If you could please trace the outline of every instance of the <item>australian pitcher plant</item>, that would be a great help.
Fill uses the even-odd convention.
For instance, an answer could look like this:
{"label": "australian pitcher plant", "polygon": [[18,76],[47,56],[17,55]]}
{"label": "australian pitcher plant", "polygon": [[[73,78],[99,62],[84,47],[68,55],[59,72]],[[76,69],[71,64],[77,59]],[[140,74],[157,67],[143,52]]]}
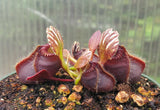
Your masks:
{"label": "australian pitcher plant", "polygon": [[[51,26],[46,29],[48,44],[37,46],[35,50],[27,57],[20,61],[16,66],[16,71],[19,77],[21,82],[27,84],[35,84],[49,80],[59,81],[70,82],[74,81],[75,85],[80,83],[85,87],[90,90],[96,92],[108,92],[112,90],[117,83],[134,83],[138,81],[145,67],[145,62],[139,58],[129,54],[124,46],[119,45],[119,33],[112,29],[108,29],[102,33],[100,31],[96,31],[91,37],[88,44],[88,48],[80,48],[79,42],[74,42],[72,47],[71,52],[64,48],[63,40],[61,35],[57,29]],[[62,68],[70,77],[69,79],[57,77],[56,73]]]}

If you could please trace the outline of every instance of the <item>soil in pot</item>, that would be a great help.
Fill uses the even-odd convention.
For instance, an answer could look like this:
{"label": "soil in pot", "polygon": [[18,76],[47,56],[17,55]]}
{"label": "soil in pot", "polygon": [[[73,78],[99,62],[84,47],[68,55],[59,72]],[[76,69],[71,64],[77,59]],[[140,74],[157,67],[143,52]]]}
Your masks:
{"label": "soil in pot", "polygon": [[1,81],[0,82],[0,110],[29,110],[27,109],[34,110],[69,110],[73,109],[78,110],[129,110],[160,110],[160,88],[157,87],[154,83],[143,77],[141,77],[141,80],[133,85],[127,84],[117,84],[117,85],[114,89],[114,90],[108,93],[95,93],[91,92],[82,86],[81,85],[75,86],[73,82],[48,82],[35,85],[27,85],[20,83],[17,74],[13,74],[6,78]]}

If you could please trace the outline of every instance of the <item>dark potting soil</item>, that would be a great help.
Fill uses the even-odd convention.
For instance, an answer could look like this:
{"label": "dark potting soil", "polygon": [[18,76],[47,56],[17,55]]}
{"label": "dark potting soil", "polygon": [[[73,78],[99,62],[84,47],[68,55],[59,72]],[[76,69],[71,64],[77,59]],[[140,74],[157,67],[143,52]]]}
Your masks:
{"label": "dark potting soil", "polygon": [[[88,90],[82,86],[78,85],[77,89],[73,89],[74,83],[72,82],[57,82],[55,81],[49,82],[33,85],[27,85],[20,83],[17,74],[14,74],[0,81],[0,110],[73,110],[71,109],[78,110],[160,110],[160,88],[159,88],[153,83],[146,79],[147,78],[141,77],[140,81],[136,83],[131,85],[129,84],[117,84],[113,91],[106,93],[95,93]],[[117,95],[119,92],[120,96],[118,97]],[[81,91],[81,87],[83,87],[82,89]],[[126,91],[124,92],[121,91]]]}

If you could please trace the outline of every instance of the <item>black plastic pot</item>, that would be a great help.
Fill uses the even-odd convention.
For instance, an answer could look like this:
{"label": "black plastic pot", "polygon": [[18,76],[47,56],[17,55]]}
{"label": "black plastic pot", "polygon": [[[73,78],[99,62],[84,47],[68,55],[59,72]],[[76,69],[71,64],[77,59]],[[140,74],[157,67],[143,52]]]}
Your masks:
{"label": "black plastic pot", "polygon": [[[157,85],[157,87],[159,87],[160,89],[160,84],[156,81],[147,75],[143,74],[141,75],[146,78],[150,81]],[[0,81],[4,79],[13,74],[16,74],[16,72],[11,72],[13,73],[10,73],[2,78],[0,78]]]}

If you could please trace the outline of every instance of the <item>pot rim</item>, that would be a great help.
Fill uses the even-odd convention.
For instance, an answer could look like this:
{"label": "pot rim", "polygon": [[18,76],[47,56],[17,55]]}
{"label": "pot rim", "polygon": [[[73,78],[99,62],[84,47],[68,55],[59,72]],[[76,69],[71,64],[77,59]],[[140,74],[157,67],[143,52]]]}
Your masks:
{"label": "pot rim", "polygon": [[10,76],[11,75],[16,73],[16,71],[12,72],[0,78],[0,81]]}
{"label": "pot rim", "polygon": [[[143,74],[140,75],[146,78],[150,81],[156,84],[158,88],[159,87],[160,89],[160,84],[152,78],[150,76]],[[16,71],[15,71],[13,72],[12,72],[1,78],[0,77],[0,81],[4,79],[13,74],[16,74]]]}
{"label": "pot rim", "polygon": [[160,84],[155,80],[149,76],[145,74],[142,74],[140,75],[146,78],[150,81],[154,83],[160,88]]}

